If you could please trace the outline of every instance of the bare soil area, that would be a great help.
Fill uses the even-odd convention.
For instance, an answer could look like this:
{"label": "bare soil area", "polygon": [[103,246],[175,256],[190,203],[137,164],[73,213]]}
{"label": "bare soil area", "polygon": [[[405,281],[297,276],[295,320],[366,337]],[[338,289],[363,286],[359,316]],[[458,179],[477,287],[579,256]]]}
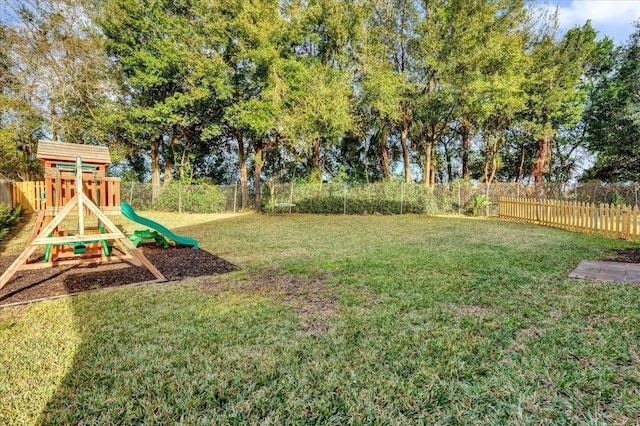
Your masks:
{"label": "bare soil area", "polygon": [[613,256],[601,260],[610,261],[620,262],[627,263],[640,263],[640,248],[629,248],[625,249],[617,250]]}

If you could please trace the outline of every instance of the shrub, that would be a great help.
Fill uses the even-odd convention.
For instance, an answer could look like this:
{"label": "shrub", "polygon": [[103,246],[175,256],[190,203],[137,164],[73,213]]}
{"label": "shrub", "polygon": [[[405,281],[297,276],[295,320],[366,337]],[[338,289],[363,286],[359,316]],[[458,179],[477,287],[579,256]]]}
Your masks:
{"label": "shrub", "polygon": [[344,214],[390,214],[413,213],[421,214],[454,213],[458,211],[458,189],[452,190],[446,187],[433,189],[417,184],[409,185],[399,181],[392,181],[360,185],[349,185],[345,183],[313,183],[290,185],[276,185],[265,193],[263,199],[263,210],[270,211],[275,203],[294,201],[296,211],[301,213]]}
{"label": "shrub", "polygon": [[186,185],[172,182],[168,185],[163,187],[160,195],[152,207],[155,209],[165,211],[178,211],[194,213],[218,213],[224,211],[226,204],[226,197],[218,187],[213,185],[203,184]]}
{"label": "shrub", "polygon": [[21,210],[20,206],[16,206],[14,209],[9,206],[4,204],[0,204],[0,242],[6,236],[13,225],[16,224],[20,216]]}

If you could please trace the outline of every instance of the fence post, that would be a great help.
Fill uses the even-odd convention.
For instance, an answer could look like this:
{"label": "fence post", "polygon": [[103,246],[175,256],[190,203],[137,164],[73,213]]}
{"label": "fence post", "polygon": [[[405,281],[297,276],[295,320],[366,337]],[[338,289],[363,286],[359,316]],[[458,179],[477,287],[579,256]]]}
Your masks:
{"label": "fence post", "polygon": [[182,183],[179,183],[178,186],[178,212],[181,213],[182,213],[182,197],[181,199],[182,191]]}
{"label": "fence post", "polygon": [[[293,179],[290,183],[290,195],[289,202],[290,204],[294,204],[293,199],[293,184],[294,186]],[[291,206],[290,208],[290,213],[291,211]]]}
{"label": "fence post", "polygon": [[343,214],[346,215],[347,196],[347,185],[345,182],[344,187],[343,205]]}
{"label": "fence post", "polygon": [[130,193],[129,204],[132,205],[133,193],[134,187],[134,183],[132,180],[131,184]]}
{"label": "fence post", "polygon": [[236,184],[234,186],[234,197],[233,206],[233,210],[234,214],[236,212],[237,204],[237,196],[238,182],[236,182]]}

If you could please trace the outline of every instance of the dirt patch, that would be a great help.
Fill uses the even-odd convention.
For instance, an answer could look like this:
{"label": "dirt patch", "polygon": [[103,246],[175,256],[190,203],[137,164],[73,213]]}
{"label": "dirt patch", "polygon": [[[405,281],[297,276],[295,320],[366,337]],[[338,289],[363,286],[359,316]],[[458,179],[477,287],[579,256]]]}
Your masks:
{"label": "dirt patch", "polygon": [[252,273],[243,278],[223,279],[218,279],[202,283],[203,288],[216,293],[233,292],[243,294],[261,294],[279,300],[294,308],[300,317],[309,321],[307,332],[312,335],[324,331],[325,327],[322,319],[333,314],[337,306],[337,298],[326,283],[329,274],[321,274],[309,276],[297,276],[285,274],[272,270],[268,270],[261,273]]}
{"label": "dirt patch", "polygon": [[610,261],[626,263],[640,263],[640,248],[628,248],[624,249],[617,250],[613,255],[602,260],[606,261]]}
{"label": "dirt patch", "polygon": [[545,333],[542,329],[534,325],[530,326],[532,327],[525,328],[518,330],[517,335],[518,333],[518,340],[522,339],[525,336],[531,338],[543,336]]}
{"label": "dirt patch", "polygon": [[[126,262],[114,262],[105,264],[91,265],[63,266],[51,268],[18,272],[4,288],[0,289],[0,306],[13,303],[40,299],[48,297],[79,293],[83,291],[119,286],[152,280],[155,278],[146,268],[133,265]],[[237,270],[236,266],[202,249],[195,250],[190,247],[172,247],[165,249],[155,245],[144,245],[140,247],[144,254],[168,280],[175,280],[184,277],[195,277],[228,273]],[[17,256],[0,256],[0,271],[5,271]]]}
{"label": "dirt patch", "polygon": [[460,315],[469,316],[485,317],[493,313],[492,309],[487,307],[475,305],[458,305],[451,308]]}

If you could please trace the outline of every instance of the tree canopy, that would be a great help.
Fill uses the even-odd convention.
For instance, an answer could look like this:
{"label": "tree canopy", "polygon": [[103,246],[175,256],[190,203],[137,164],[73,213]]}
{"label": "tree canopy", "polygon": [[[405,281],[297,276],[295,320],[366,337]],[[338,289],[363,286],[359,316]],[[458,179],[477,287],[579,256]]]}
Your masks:
{"label": "tree canopy", "polygon": [[[125,179],[152,180],[156,192],[169,181],[203,179],[216,183],[241,183],[243,207],[249,207],[250,184],[258,207],[264,179],[326,181],[336,178],[367,182],[397,178],[410,182],[422,182],[425,186],[465,179],[541,182],[583,178],[615,181],[640,179],[639,29],[625,46],[614,46],[610,39],[599,37],[588,22],[561,34],[556,14],[542,11],[522,0],[308,0],[179,0],[21,0],[1,3],[0,34],[0,178],[35,179],[39,171],[31,155],[39,138],[110,146]],[[578,175],[576,152],[589,152],[596,161],[584,175]]]}

